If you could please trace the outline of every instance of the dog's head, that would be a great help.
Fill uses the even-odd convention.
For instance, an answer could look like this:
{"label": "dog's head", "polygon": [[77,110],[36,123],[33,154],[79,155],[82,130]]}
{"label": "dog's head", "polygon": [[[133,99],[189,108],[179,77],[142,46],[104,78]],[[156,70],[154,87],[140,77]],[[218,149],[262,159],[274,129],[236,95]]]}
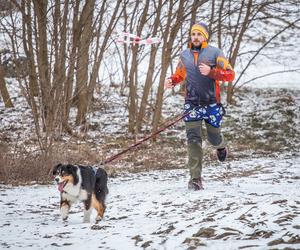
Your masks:
{"label": "dog's head", "polygon": [[63,191],[64,187],[68,184],[76,185],[78,183],[78,179],[77,172],[78,167],[70,164],[65,165],[63,164],[57,164],[53,169],[53,176],[58,186],[58,190],[61,192]]}

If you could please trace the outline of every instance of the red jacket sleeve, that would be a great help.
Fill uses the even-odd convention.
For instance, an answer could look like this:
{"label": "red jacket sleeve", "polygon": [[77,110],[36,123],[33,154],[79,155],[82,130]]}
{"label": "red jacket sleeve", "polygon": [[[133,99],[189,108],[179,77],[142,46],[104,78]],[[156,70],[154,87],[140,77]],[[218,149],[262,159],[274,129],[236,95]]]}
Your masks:
{"label": "red jacket sleeve", "polygon": [[226,69],[228,70],[217,68],[213,68],[208,75],[211,78],[218,81],[228,82],[232,82],[234,80],[235,76],[235,71]]}
{"label": "red jacket sleeve", "polygon": [[217,63],[215,68],[211,69],[210,73],[207,75],[211,78],[218,81],[228,82],[232,82],[233,81],[235,77],[235,73],[232,67],[225,57],[223,56],[223,52],[220,52],[222,53],[218,56],[216,61]]}

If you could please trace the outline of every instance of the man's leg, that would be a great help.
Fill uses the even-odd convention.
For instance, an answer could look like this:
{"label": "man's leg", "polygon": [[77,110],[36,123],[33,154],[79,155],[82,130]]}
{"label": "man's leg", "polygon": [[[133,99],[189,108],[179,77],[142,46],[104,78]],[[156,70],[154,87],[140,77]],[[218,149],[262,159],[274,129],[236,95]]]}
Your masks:
{"label": "man's leg", "polygon": [[202,121],[194,121],[192,122],[186,122],[186,130],[188,146],[187,145],[188,153],[188,162],[187,164],[190,171],[190,174],[191,178],[189,184],[189,189],[200,190],[198,189],[203,189],[201,181],[202,163],[202,136],[201,131]]}
{"label": "man's leg", "polygon": [[220,161],[225,161],[227,155],[226,144],[225,138],[221,132],[221,127],[215,128],[217,127],[214,127],[208,123],[206,123],[207,133],[208,140],[213,146],[213,147],[217,149],[217,154]]}

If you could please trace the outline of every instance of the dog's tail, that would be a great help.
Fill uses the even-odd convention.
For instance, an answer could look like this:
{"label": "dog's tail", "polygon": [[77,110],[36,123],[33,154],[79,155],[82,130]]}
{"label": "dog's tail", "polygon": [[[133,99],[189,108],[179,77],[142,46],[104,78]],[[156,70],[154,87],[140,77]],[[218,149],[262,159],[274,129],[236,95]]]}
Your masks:
{"label": "dog's tail", "polygon": [[103,203],[101,204],[105,204],[105,200],[106,196],[108,193],[108,189],[107,184],[108,178],[107,174],[105,170],[101,168],[98,168],[96,174],[96,178],[95,189],[96,193],[95,194],[97,199]]}

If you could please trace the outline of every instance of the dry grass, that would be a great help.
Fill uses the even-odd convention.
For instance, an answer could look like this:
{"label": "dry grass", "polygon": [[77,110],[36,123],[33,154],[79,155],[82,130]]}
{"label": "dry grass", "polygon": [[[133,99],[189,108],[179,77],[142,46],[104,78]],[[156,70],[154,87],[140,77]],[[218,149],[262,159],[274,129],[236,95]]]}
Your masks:
{"label": "dry grass", "polygon": [[6,184],[10,184],[14,185],[17,184],[25,184],[29,182],[44,183],[50,181],[50,173],[53,162],[52,158],[44,156],[40,154],[19,152],[9,153],[11,154],[4,154],[1,150],[0,157],[0,182]]}
{"label": "dry grass", "polygon": [[[87,143],[83,144],[57,142],[53,145],[51,153],[47,155],[42,154],[38,151],[34,152],[29,152],[19,148],[15,148],[10,151],[7,145],[0,152],[0,183],[15,185],[19,184],[38,183],[44,184],[49,183],[52,179],[52,169],[54,165],[61,162],[66,163],[88,165],[99,165],[103,160],[124,150],[131,143],[124,143],[127,138],[123,138],[122,145],[117,139],[114,143],[111,138],[107,138],[108,143],[104,143],[101,149],[95,149],[95,145]],[[174,151],[174,142],[169,143],[163,140],[158,142],[140,146],[119,157],[119,158],[104,166],[110,177],[115,176],[122,172],[138,172],[161,169],[166,169],[183,168],[185,164],[185,148],[181,146],[182,142],[175,146],[178,150]]]}

